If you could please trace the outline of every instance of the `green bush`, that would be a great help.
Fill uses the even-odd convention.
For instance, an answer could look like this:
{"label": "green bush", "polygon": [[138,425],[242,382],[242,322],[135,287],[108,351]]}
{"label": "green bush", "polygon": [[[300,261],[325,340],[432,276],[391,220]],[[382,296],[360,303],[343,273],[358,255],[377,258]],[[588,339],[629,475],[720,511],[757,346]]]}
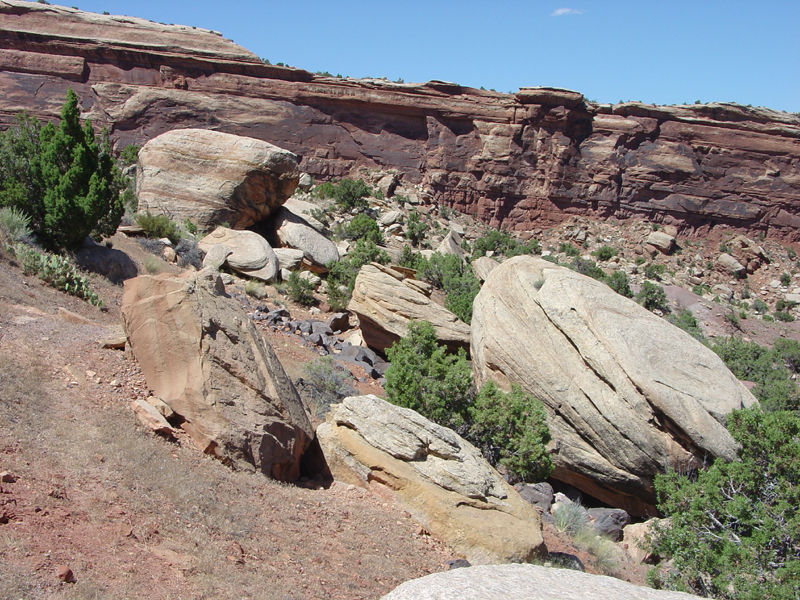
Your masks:
{"label": "green bush", "polygon": [[525,481],[543,481],[549,477],[554,468],[546,449],[550,436],[543,404],[537,399],[523,392],[519,386],[513,385],[510,393],[502,393],[491,380],[478,393],[469,411],[471,425],[467,438],[480,449],[492,465],[501,464]]}
{"label": "green bush", "polygon": [[783,272],[780,277],[780,282],[783,287],[788,287],[791,283],[791,277],[789,273]]}
{"label": "green bush", "polygon": [[662,264],[650,263],[644,269],[644,275],[647,279],[651,279],[657,281],[661,281],[662,277],[666,270],[666,266]]}
{"label": "green bush", "polygon": [[136,222],[144,231],[145,235],[149,238],[155,239],[168,238],[172,244],[177,244],[181,238],[181,234],[180,230],[176,224],[170,220],[168,216],[163,214],[153,215],[148,211],[145,213],[136,214],[134,218]]}
{"label": "green bush", "polygon": [[480,283],[468,265],[456,255],[443,255],[435,251],[428,259],[421,255],[417,255],[414,266],[417,271],[417,277],[431,284],[445,292],[445,307],[466,323],[471,323],[472,309],[474,299],[480,290]]}
{"label": "green bush", "polygon": [[597,249],[592,253],[597,259],[599,261],[606,261],[610,259],[615,256],[619,252],[614,248],[608,245],[604,245]]}
{"label": "green bush", "polygon": [[490,251],[509,257],[531,254],[541,254],[541,246],[537,240],[532,239],[527,242],[519,242],[504,231],[496,230],[492,230],[484,236],[476,239],[473,245],[472,252],[473,259],[484,256]]}
{"label": "green bush", "polygon": [[577,257],[580,255],[580,251],[572,244],[567,242],[561,242],[558,247],[558,252],[566,254],[569,257]]}
{"label": "green bush", "polygon": [[21,243],[17,243],[13,249],[15,255],[22,264],[25,275],[37,275],[42,281],[59,290],[83,299],[96,306],[102,307],[104,304],[102,300],[90,287],[88,279],[79,272],[77,268],[68,258],[41,251]]}
{"label": "green bush", "polygon": [[17,117],[16,125],[0,135],[0,206],[14,206],[31,217],[31,226],[44,246],[52,250],[71,250],[80,247],[87,236],[113,235],[123,215],[124,208],[120,194],[126,184],[111,154],[107,133],[104,129],[99,144],[89,121],[82,128],[79,119],[78,96],[69,88],[61,113],[60,125],[48,124],[42,126],[37,119],[24,114]]}
{"label": "green bush", "polygon": [[383,243],[383,237],[378,224],[376,220],[363,213],[355,216],[346,228],[347,237],[353,240],[358,240],[360,239],[377,244]]}
{"label": "green bush", "polygon": [[302,384],[297,387],[310,397],[310,406],[315,416],[320,419],[325,417],[331,404],[340,402],[343,398],[358,394],[353,385],[354,379],[350,371],[334,361],[330,356],[325,356],[306,364],[303,369],[303,377]]}
{"label": "green bush", "polygon": [[705,344],[707,340],[702,331],[696,319],[691,311],[687,310],[681,310],[681,312],[669,314],[665,317],[669,322],[690,334],[692,337]]}
{"label": "green bush", "polygon": [[767,312],[769,308],[766,302],[760,299],[755,299],[752,305],[754,311],[759,314],[763,314]]}
{"label": "green bush", "polygon": [[342,179],[336,184],[328,182],[317,185],[314,189],[315,195],[324,198],[330,198],[334,200],[338,209],[344,211],[348,211],[354,209],[364,209],[368,207],[368,202],[366,198],[373,195],[370,189],[363,180]]}
{"label": "green bush", "polygon": [[592,260],[580,258],[575,258],[570,265],[571,269],[579,273],[604,282],[606,278],[605,272]]}
{"label": "green bush", "polygon": [[794,599],[800,594],[800,516],[797,509],[800,498],[800,416],[794,412],[765,413],[756,409],[731,412],[728,419],[728,429],[739,445],[737,461],[728,462],[718,457],[709,469],[687,477],[673,471],[657,476],[655,481],[660,510],[671,519],[656,529],[652,548],[658,555],[672,560],[678,575],[667,585],[708,597],[733,600]]}
{"label": "green bush", "polygon": [[292,301],[304,306],[310,306],[315,303],[315,299],[313,295],[314,285],[306,279],[302,278],[298,272],[292,272],[289,277],[286,283],[287,294]]}
{"label": "green bush", "polygon": [[120,153],[118,161],[125,166],[129,166],[138,163],[138,156],[140,149],[138,145],[130,144],[125,147]]}
{"label": "green bush", "polygon": [[795,321],[795,317],[791,313],[784,311],[774,311],[773,316],[776,320],[784,322],[791,322]]}
{"label": "green bush", "polygon": [[635,297],[636,301],[648,310],[653,311],[658,310],[664,313],[669,312],[666,294],[663,288],[648,281],[644,281],[639,292]]}
{"label": "green bush", "polygon": [[0,232],[7,238],[9,242],[14,243],[26,240],[31,237],[32,233],[30,226],[31,219],[28,215],[14,207],[4,207],[0,209]]}
{"label": "green bush", "polygon": [[632,298],[633,294],[630,288],[628,276],[623,270],[617,270],[607,277],[605,281],[610,288],[619,294],[627,298]]}
{"label": "green bush", "polygon": [[327,265],[328,273],[327,278],[329,303],[334,310],[338,311],[346,308],[353,291],[355,280],[361,267],[371,262],[377,262],[381,264],[387,264],[390,260],[388,254],[373,242],[362,240],[357,241],[354,247],[345,258]]}
{"label": "green bush", "polygon": [[449,354],[444,347],[439,345],[433,325],[426,321],[417,322],[411,321],[408,327],[408,334],[386,351],[390,364],[385,373],[387,399],[392,403],[409,408],[444,426],[463,431],[469,420],[469,396],[472,386],[472,374],[463,349],[456,354]]}
{"label": "green bush", "polygon": [[421,221],[419,212],[412,209],[408,215],[405,232],[405,236],[411,243],[413,247],[417,247],[422,243],[429,228],[428,224]]}

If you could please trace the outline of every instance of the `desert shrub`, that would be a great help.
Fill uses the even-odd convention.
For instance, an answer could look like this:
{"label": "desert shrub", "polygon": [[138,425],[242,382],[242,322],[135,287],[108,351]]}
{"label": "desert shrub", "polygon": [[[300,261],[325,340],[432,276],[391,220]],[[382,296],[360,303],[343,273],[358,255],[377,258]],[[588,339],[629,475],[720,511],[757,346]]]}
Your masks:
{"label": "desert shrub", "polygon": [[267,297],[267,292],[265,287],[263,283],[256,279],[249,279],[245,284],[245,293],[249,296],[256,298],[260,300]]}
{"label": "desert shrub", "polygon": [[407,334],[386,351],[390,364],[385,373],[387,399],[392,403],[409,408],[440,424],[463,432],[469,421],[469,397],[472,386],[472,374],[463,349],[456,354],[448,354],[445,347],[438,344],[436,333],[432,325],[426,321],[410,321]]}
{"label": "desert shrub", "polygon": [[146,237],[155,239],[168,238],[172,244],[176,244],[181,240],[181,234],[179,228],[168,216],[163,214],[152,215],[149,210],[144,213],[136,214],[135,219],[136,223],[143,229]]}
{"label": "desert shrub", "polygon": [[416,255],[408,244],[404,244],[398,263],[401,266],[414,269],[416,264]]}
{"label": "desert shrub", "polygon": [[619,294],[627,298],[632,298],[633,294],[630,288],[628,276],[624,271],[618,270],[607,277],[605,281],[608,286],[613,290]]}
{"label": "desert shrub", "polygon": [[474,299],[480,290],[480,283],[468,265],[456,255],[443,255],[435,251],[428,259],[421,255],[417,255],[414,265],[417,271],[417,277],[437,287],[445,292],[445,307],[466,323],[471,323],[472,309]]}
{"label": "desert shrub", "polygon": [[195,239],[187,237],[182,237],[179,242],[175,245],[174,249],[179,259],[179,265],[183,267],[190,265],[198,269],[202,268],[203,262],[203,253],[199,248],[198,243]]}
{"label": "desert shrub", "polygon": [[137,163],[140,147],[133,144],[128,145],[120,152],[118,160],[121,164],[125,166],[129,166]]}
{"label": "desert shrub", "polygon": [[32,232],[30,225],[31,220],[29,215],[13,206],[0,208],[0,231],[8,240],[12,244],[18,242],[25,241],[31,238]]}
{"label": "desert shrub", "polygon": [[661,281],[662,275],[665,273],[666,269],[665,265],[661,264],[653,263],[649,263],[644,269],[644,275],[647,279],[651,279],[657,281]]}
{"label": "desert shrub", "polygon": [[669,322],[690,334],[692,337],[705,344],[707,341],[696,319],[691,311],[687,310],[682,310],[677,313],[673,313],[669,314],[665,317]]}
{"label": "desert shrub", "polygon": [[314,285],[306,279],[302,278],[298,272],[292,272],[286,282],[286,288],[289,298],[296,303],[305,306],[310,306],[315,303],[315,299],[313,295]]}
{"label": "desert shrub", "polygon": [[710,292],[710,287],[706,285],[698,284],[693,286],[692,291],[695,295],[702,296],[707,293]]}
{"label": "desert shrub", "polygon": [[730,462],[717,458],[709,469],[687,477],[673,471],[657,476],[655,482],[660,510],[671,519],[656,529],[653,548],[659,555],[671,559],[679,575],[670,585],[704,596],[723,599],[752,600],[767,598],[797,598],[800,588],[800,517],[797,508],[800,497],[800,416],[794,412],[766,413],[756,409],[735,411],[728,417],[728,429],[740,446],[737,452],[738,460]]}
{"label": "desert shrub", "polygon": [[162,272],[163,268],[163,263],[160,259],[155,256],[146,256],[144,263],[145,271],[151,275],[156,275]]}
{"label": "desert shrub", "polygon": [[564,502],[559,505],[554,512],[555,525],[558,531],[567,533],[574,536],[584,529],[588,526],[588,517],[587,512],[579,502]]}
{"label": "desert shrub", "polygon": [[772,350],[751,341],[745,341],[738,337],[732,336],[726,339],[716,339],[712,347],[730,370],[738,379],[755,383],[752,393],[760,401],[763,408],[768,411],[800,409],[800,394],[792,376],[796,374],[796,368],[800,361],[800,343],[793,340],[779,339]]}
{"label": "desert shrub", "polygon": [[377,262],[381,264],[387,264],[390,260],[386,251],[378,247],[373,241],[358,240],[346,257],[327,265],[328,273],[327,278],[329,303],[334,310],[343,310],[347,305],[352,294],[356,277],[361,267],[371,262]]}
{"label": "desert shrub", "polygon": [[646,309],[652,311],[658,310],[664,313],[668,312],[667,298],[663,288],[648,281],[644,281],[639,292],[635,297],[636,301],[640,303]]}
{"label": "desert shrub", "polygon": [[788,287],[791,283],[791,277],[789,273],[785,272],[783,272],[780,277],[780,282],[783,287]]}
{"label": "desert shrub", "polygon": [[104,129],[99,144],[89,121],[81,128],[77,95],[69,88],[61,113],[61,123],[57,126],[51,123],[42,126],[37,119],[24,114],[18,116],[15,126],[0,135],[0,206],[13,206],[31,217],[31,226],[44,246],[52,250],[71,250],[79,247],[87,236],[113,235],[125,211],[120,195],[126,184],[111,154],[107,133]]}
{"label": "desert shrub", "polygon": [[348,238],[355,240],[363,239],[366,241],[378,244],[382,243],[383,237],[378,224],[376,220],[363,213],[355,216],[345,229]]}
{"label": "desert shrub", "polygon": [[768,311],[769,307],[768,307],[767,303],[760,299],[755,299],[752,305],[753,310],[759,314],[763,314]]}
{"label": "desert shrub", "polygon": [[597,259],[599,261],[606,261],[610,259],[615,256],[619,252],[614,248],[608,245],[604,245],[597,249],[592,253]]}
{"label": "desert shrub", "polygon": [[575,258],[570,265],[571,269],[579,273],[601,281],[605,281],[606,276],[603,270],[592,260],[580,258]]}
{"label": "desert shrub", "polygon": [[91,288],[88,279],[83,275],[79,271],[69,258],[41,251],[18,242],[13,249],[15,255],[22,264],[25,275],[37,275],[42,281],[59,290],[83,299],[96,306],[103,306],[103,301]]}
{"label": "desert shrub", "polygon": [[791,322],[795,321],[795,317],[790,313],[786,311],[774,311],[773,316],[776,320],[784,322]]}
{"label": "desert shrub", "polygon": [[405,235],[413,247],[418,247],[424,239],[429,227],[428,224],[421,221],[419,212],[415,210],[411,210],[408,215],[405,231]]}
{"label": "desert shrub", "polygon": [[314,189],[315,195],[324,198],[330,198],[334,200],[338,209],[344,211],[348,211],[354,209],[364,209],[368,207],[368,202],[366,198],[374,194],[362,179],[354,180],[345,178],[336,183],[332,183],[328,182],[317,185]]}
{"label": "desert shrub", "polygon": [[306,364],[303,369],[303,378],[302,383],[299,387],[310,400],[312,411],[317,418],[323,418],[328,411],[331,404],[339,402],[346,397],[356,395],[357,392],[353,385],[353,375],[345,368],[336,362],[329,356],[325,356]]}
{"label": "desert shrub", "polygon": [[523,392],[519,386],[513,385],[510,393],[502,393],[491,380],[481,388],[469,410],[471,424],[467,437],[476,447],[480,448],[491,464],[504,466],[525,481],[543,481],[553,472],[553,465],[545,446],[550,440],[544,406],[539,400]]}
{"label": "desert shrub", "polygon": [[572,244],[568,242],[561,242],[558,247],[558,252],[566,254],[569,257],[577,257],[580,255],[580,251]]}
{"label": "desert shrub", "polygon": [[492,251],[497,254],[501,254],[509,258],[515,256],[529,254],[541,254],[541,247],[538,241],[534,239],[527,242],[519,242],[504,231],[498,230],[492,230],[484,236],[477,238],[473,244],[472,253],[473,258],[485,256],[487,252]]}

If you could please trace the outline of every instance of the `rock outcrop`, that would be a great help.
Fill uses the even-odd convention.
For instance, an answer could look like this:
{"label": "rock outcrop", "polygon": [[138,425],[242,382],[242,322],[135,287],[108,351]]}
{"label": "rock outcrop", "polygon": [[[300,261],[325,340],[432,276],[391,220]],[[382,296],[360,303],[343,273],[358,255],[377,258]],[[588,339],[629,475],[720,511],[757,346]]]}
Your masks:
{"label": "rock outcrop", "polygon": [[302,156],[301,170],[321,180],[350,175],[358,166],[392,170],[395,184],[418,187],[416,197],[475,214],[492,225],[523,231],[564,220],[572,215],[625,218],[637,215],[677,225],[682,235],[723,227],[757,230],[793,241],[800,241],[800,116],[725,103],[668,107],[631,102],[605,106],[589,102],[578,92],[548,88],[522,88],[515,94],[496,93],[439,81],[406,85],[379,79],[354,80],[321,76],[297,69],[266,65],[254,54],[212,32],[189,27],[161,25],[135,18],[107,16],[42,4],[4,0],[0,2],[0,83],[5,92],[0,100],[0,121],[7,123],[22,109],[44,119],[56,119],[70,85],[81,97],[84,110],[96,126],[107,125],[117,145],[140,144],[174,128],[205,128],[266,140]]}
{"label": "rock outcrop", "polygon": [[213,266],[217,268],[225,263],[233,269],[247,277],[254,278],[269,282],[275,280],[279,269],[279,262],[275,252],[266,240],[257,233],[247,230],[235,230],[224,227],[217,227],[214,231],[200,240],[198,246],[213,262]]}
{"label": "rock outcrop", "polygon": [[635,515],[655,514],[652,478],[669,467],[687,467],[716,456],[735,458],[735,442],[723,425],[729,411],[751,405],[757,401],[731,373],[717,355],[689,335],[597,281],[538,258],[524,256],[506,261],[492,272],[475,300],[472,323],[472,354],[477,381],[493,380],[506,391],[514,383],[544,402],[554,443],[554,477],[577,487],[591,495]]}
{"label": "rock outcrop", "polygon": [[412,410],[395,406],[374,396],[349,397],[332,407],[326,422],[318,427],[317,435],[331,471],[336,480],[374,489],[379,493],[387,493],[408,510],[427,530],[465,556],[473,564],[529,561],[546,553],[542,536],[540,515],[484,460],[479,451],[451,430],[433,423]]}
{"label": "rock outcrop", "polygon": [[303,251],[305,261],[309,267],[315,270],[325,272],[328,262],[335,262],[339,260],[339,253],[335,244],[313,226],[299,212],[294,212],[291,208],[281,207],[271,223],[274,230],[274,234],[283,246]]}
{"label": "rock outcrop", "polygon": [[140,365],[147,384],[182,420],[181,426],[204,451],[238,467],[254,468],[275,479],[292,482],[298,478],[301,457],[313,438],[309,417],[294,387],[274,353],[239,306],[226,297],[217,271],[205,269],[178,277],[173,275],[143,276],[126,281],[122,305],[123,322],[130,346]]}
{"label": "rock outcrop", "polygon": [[634,585],[615,578],[584,573],[578,571],[530,565],[492,565],[457,569],[433,574],[405,582],[380,600],[447,600],[455,598],[459,600],[484,600],[491,599],[516,600],[606,600],[610,598],[617,600],[691,600],[699,597],[684,593],[659,590]]}
{"label": "rock outcrop", "polygon": [[188,218],[201,229],[207,229],[226,222],[235,229],[242,229],[263,220],[280,207],[295,190],[299,179],[298,158],[292,153],[260,140],[210,130],[192,129],[179,129],[162,134],[146,143],[139,151],[136,187],[140,212],[149,211],[155,214],[165,214],[181,222]]}
{"label": "rock outcrop", "polygon": [[352,297],[347,308],[358,316],[364,340],[369,347],[382,352],[407,334],[409,320],[428,321],[433,325],[439,340],[453,350],[460,348],[469,349],[470,328],[452,313],[434,302],[422,291],[427,284],[406,278],[400,272],[376,263],[362,266],[356,279]]}

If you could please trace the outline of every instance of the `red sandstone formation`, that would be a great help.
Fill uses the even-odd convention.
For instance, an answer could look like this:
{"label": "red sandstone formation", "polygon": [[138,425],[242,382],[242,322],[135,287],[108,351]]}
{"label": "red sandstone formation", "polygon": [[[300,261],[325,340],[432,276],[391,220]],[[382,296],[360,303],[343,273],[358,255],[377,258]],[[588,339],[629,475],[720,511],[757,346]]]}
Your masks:
{"label": "red sandstone formation", "polygon": [[420,184],[428,200],[473,213],[490,223],[522,231],[557,222],[573,214],[622,218],[642,216],[704,233],[715,227],[754,229],[795,242],[800,240],[800,116],[765,109],[726,104],[666,107],[634,103],[599,105],[586,101],[580,93],[547,88],[524,88],[512,95],[466,88],[451,83],[399,84],[381,80],[356,80],[317,76],[303,70],[265,65],[258,57],[216,33],[190,27],[155,24],[141,19],[100,15],[35,3],[0,0],[0,121],[8,123],[15,114],[25,109],[44,119],[56,117],[70,85],[81,96],[86,117],[108,127],[116,144],[140,143],[174,128],[206,128],[263,139],[302,156],[301,169],[322,178],[343,177],[359,166],[396,171],[407,184]]}

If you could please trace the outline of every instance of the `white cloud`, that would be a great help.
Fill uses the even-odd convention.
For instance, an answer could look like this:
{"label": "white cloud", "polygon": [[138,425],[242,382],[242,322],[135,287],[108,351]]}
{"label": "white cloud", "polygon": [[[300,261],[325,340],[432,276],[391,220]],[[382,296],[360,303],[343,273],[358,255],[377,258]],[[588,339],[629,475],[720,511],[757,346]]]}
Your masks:
{"label": "white cloud", "polygon": [[551,16],[557,17],[561,16],[572,15],[579,15],[584,12],[581,10],[569,8],[560,8],[551,13]]}

